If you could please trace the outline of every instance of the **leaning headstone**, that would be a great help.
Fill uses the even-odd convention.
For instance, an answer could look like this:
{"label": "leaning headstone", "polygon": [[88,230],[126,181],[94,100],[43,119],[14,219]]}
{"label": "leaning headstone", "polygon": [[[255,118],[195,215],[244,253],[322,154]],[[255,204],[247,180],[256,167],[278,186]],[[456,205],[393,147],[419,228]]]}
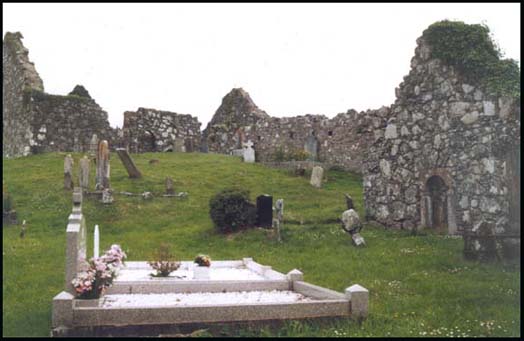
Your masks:
{"label": "leaning headstone", "polygon": [[109,177],[110,178],[109,150],[109,149],[107,140],[102,140],[99,144],[96,163],[97,170],[96,174],[96,178],[97,188],[105,189],[110,187]]}
{"label": "leaning headstone", "polygon": [[257,226],[264,227],[268,227],[268,228],[272,227],[273,214],[272,209],[272,196],[268,195],[261,195],[256,198],[257,218]]}
{"label": "leaning headstone", "polygon": [[84,157],[80,159],[79,164],[80,168],[79,171],[79,186],[84,190],[88,190],[89,182],[90,165],[90,161],[88,157],[84,155]]}
{"label": "leaning headstone", "polygon": [[249,163],[254,163],[255,161],[255,151],[253,148],[253,142],[252,142],[249,140],[248,142],[243,144],[243,156],[244,162]]}
{"label": "leaning headstone", "polygon": [[130,179],[131,178],[139,178],[142,176],[140,172],[137,168],[135,164],[129,154],[125,148],[117,148],[116,150],[118,155],[125,167],[128,173]]}
{"label": "leaning headstone", "polygon": [[317,188],[321,188],[322,184],[323,174],[324,171],[322,167],[318,166],[314,166],[312,172],[310,182],[311,185]]}
{"label": "leaning headstone", "polygon": [[173,181],[171,177],[166,177],[165,181],[166,193],[166,194],[171,195],[173,195],[175,193],[174,188]]}
{"label": "leaning headstone", "polygon": [[64,188],[67,189],[73,189],[73,177],[72,172],[73,174],[73,169],[74,161],[70,154],[69,154],[65,157],[64,162]]}
{"label": "leaning headstone", "polygon": [[347,207],[348,210],[356,208],[354,206],[353,200],[350,195],[346,193],[345,196]]}
{"label": "leaning headstone", "polygon": [[102,203],[107,204],[111,204],[113,201],[112,193],[110,189],[108,188],[106,188],[102,190]]}

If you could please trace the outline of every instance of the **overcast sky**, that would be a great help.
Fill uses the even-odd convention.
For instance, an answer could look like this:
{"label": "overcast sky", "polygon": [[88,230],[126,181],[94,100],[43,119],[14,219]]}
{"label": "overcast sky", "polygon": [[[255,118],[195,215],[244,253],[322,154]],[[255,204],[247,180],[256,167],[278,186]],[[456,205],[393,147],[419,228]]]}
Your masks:
{"label": "overcast sky", "polygon": [[272,116],[291,116],[307,114],[323,114],[330,117],[349,109],[364,110],[392,104],[394,100],[394,90],[407,74],[416,45],[415,41],[430,24],[443,19],[460,20],[470,24],[486,23],[507,57],[520,61],[520,4],[442,4],[3,4],[3,32],[22,31],[29,56],[43,80],[46,92],[53,94],[68,94],[76,84],[83,84],[100,106],[108,112],[111,126],[122,126],[124,111],[145,107],[197,116],[204,129],[224,97],[233,87],[241,87],[249,93],[256,104]]}

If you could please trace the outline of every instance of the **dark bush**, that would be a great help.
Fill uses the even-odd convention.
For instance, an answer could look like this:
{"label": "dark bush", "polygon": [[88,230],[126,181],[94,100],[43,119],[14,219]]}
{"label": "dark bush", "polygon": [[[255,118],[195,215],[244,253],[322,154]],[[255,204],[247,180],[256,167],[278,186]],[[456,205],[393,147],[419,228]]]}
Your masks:
{"label": "dark bush", "polygon": [[3,185],[3,213],[5,213],[10,212],[13,208],[12,198],[7,189],[7,186],[4,182]]}
{"label": "dark bush", "polygon": [[224,233],[233,232],[254,226],[256,221],[256,208],[254,204],[249,201],[249,193],[247,190],[235,189],[225,189],[210,199],[210,216],[214,224],[214,226],[219,232]]}

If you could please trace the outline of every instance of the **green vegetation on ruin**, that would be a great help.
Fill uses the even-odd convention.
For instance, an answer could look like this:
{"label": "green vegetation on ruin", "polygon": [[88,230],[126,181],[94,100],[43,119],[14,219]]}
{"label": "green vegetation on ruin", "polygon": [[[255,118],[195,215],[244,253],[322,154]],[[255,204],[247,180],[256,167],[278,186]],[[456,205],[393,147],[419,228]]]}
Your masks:
{"label": "green vegetation on ruin", "polygon": [[[346,319],[335,319],[328,321],[288,321],[279,328],[226,328],[212,335],[241,336],[463,336],[520,336],[520,265],[481,264],[464,260],[462,256],[463,241],[426,231],[415,237],[404,231],[389,230],[367,223],[362,232],[367,244],[366,248],[354,248],[336,220],[345,209],[344,192],[352,195],[359,214],[363,217],[362,177],[345,172],[327,171],[328,181],[321,190],[309,186],[309,178],[296,177],[283,170],[271,169],[259,164],[242,163],[238,158],[224,155],[189,153],[149,153],[132,155],[143,175],[142,179],[130,179],[116,154],[111,153],[111,185],[117,191],[162,193],[166,176],[173,177],[175,190],[189,192],[187,199],[157,197],[149,201],[115,194],[115,204],[106,206],[88,197],[83,206],[88,228],[88,253],[92,255],[92,236],[94,225],[99,223],[101,236],[101,249],[106,249],[113,243],[120,243],[131,260],[148,260],[163,242],[168,242],[177,259],[190,260],[201,253],[210,255],[213,260],[251,258],[285,273],[296,267],[304,272],[305,281],[339,291],[357,282],[370,290],[370,315],[362,324]],[[27,220],[27,232],[24,239],[19,238],[20,226],[4,226],[3,231],[3,336],[49,336],[52,298],[63,290],[67,218],[71,209],[71,192],[63,189],[63,153],[48,153],[4,161],[3,176],[17,212],[19,221]],[[234,185],[248,189],[253,202],[258,194],[268,193],[285,200],[283,243],[279,243],[271,230],[254,228],[228,235],[215,232],[209,213],[209,199],[218,192]],[[72,153],[75,160],[75,182],[80,154]],[[150,159],[159,159],[159,164],[149,164]],[[94,180],[94,171],[92,167],[91,186]],[[199,335],[210,335],[208,330]]]}
{"label": "green vegetation on ruin", "polygon": [[499,48],[490,36],[489,28],[482,24],[476,24],[470,25],[463,22],[443,20],[430,25],[423,33],[423,38],[431,45],[432,56],[458,69],[463,75],[467,82],[484,87],[491,93],[498,96],[506,96],[520,98],[520,68],[516,60],[508,59],[502,59],[502,54]]}

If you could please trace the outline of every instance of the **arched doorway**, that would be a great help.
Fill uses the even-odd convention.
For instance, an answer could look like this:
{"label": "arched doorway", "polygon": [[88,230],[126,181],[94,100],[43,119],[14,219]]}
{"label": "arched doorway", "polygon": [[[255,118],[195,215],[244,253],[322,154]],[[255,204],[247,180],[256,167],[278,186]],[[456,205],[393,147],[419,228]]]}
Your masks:
{"label": "arched doorway", "polygon": [[428,220],[427,222],[428,226],[437,230],[447,232],[448,228],[448,192],[449,188],[441,177],[437,175],[433,175],[427,180],[426,185],[427,197],[430,201],[427,203],[428,213]]}
{"label": "arched doorway", "polygon": [[151,131],[148,130],[147,129],[141,137],[139,142],[140,146],[139,149],[143,152],[155,152],[156,150],[156,139],[154,135]]}

